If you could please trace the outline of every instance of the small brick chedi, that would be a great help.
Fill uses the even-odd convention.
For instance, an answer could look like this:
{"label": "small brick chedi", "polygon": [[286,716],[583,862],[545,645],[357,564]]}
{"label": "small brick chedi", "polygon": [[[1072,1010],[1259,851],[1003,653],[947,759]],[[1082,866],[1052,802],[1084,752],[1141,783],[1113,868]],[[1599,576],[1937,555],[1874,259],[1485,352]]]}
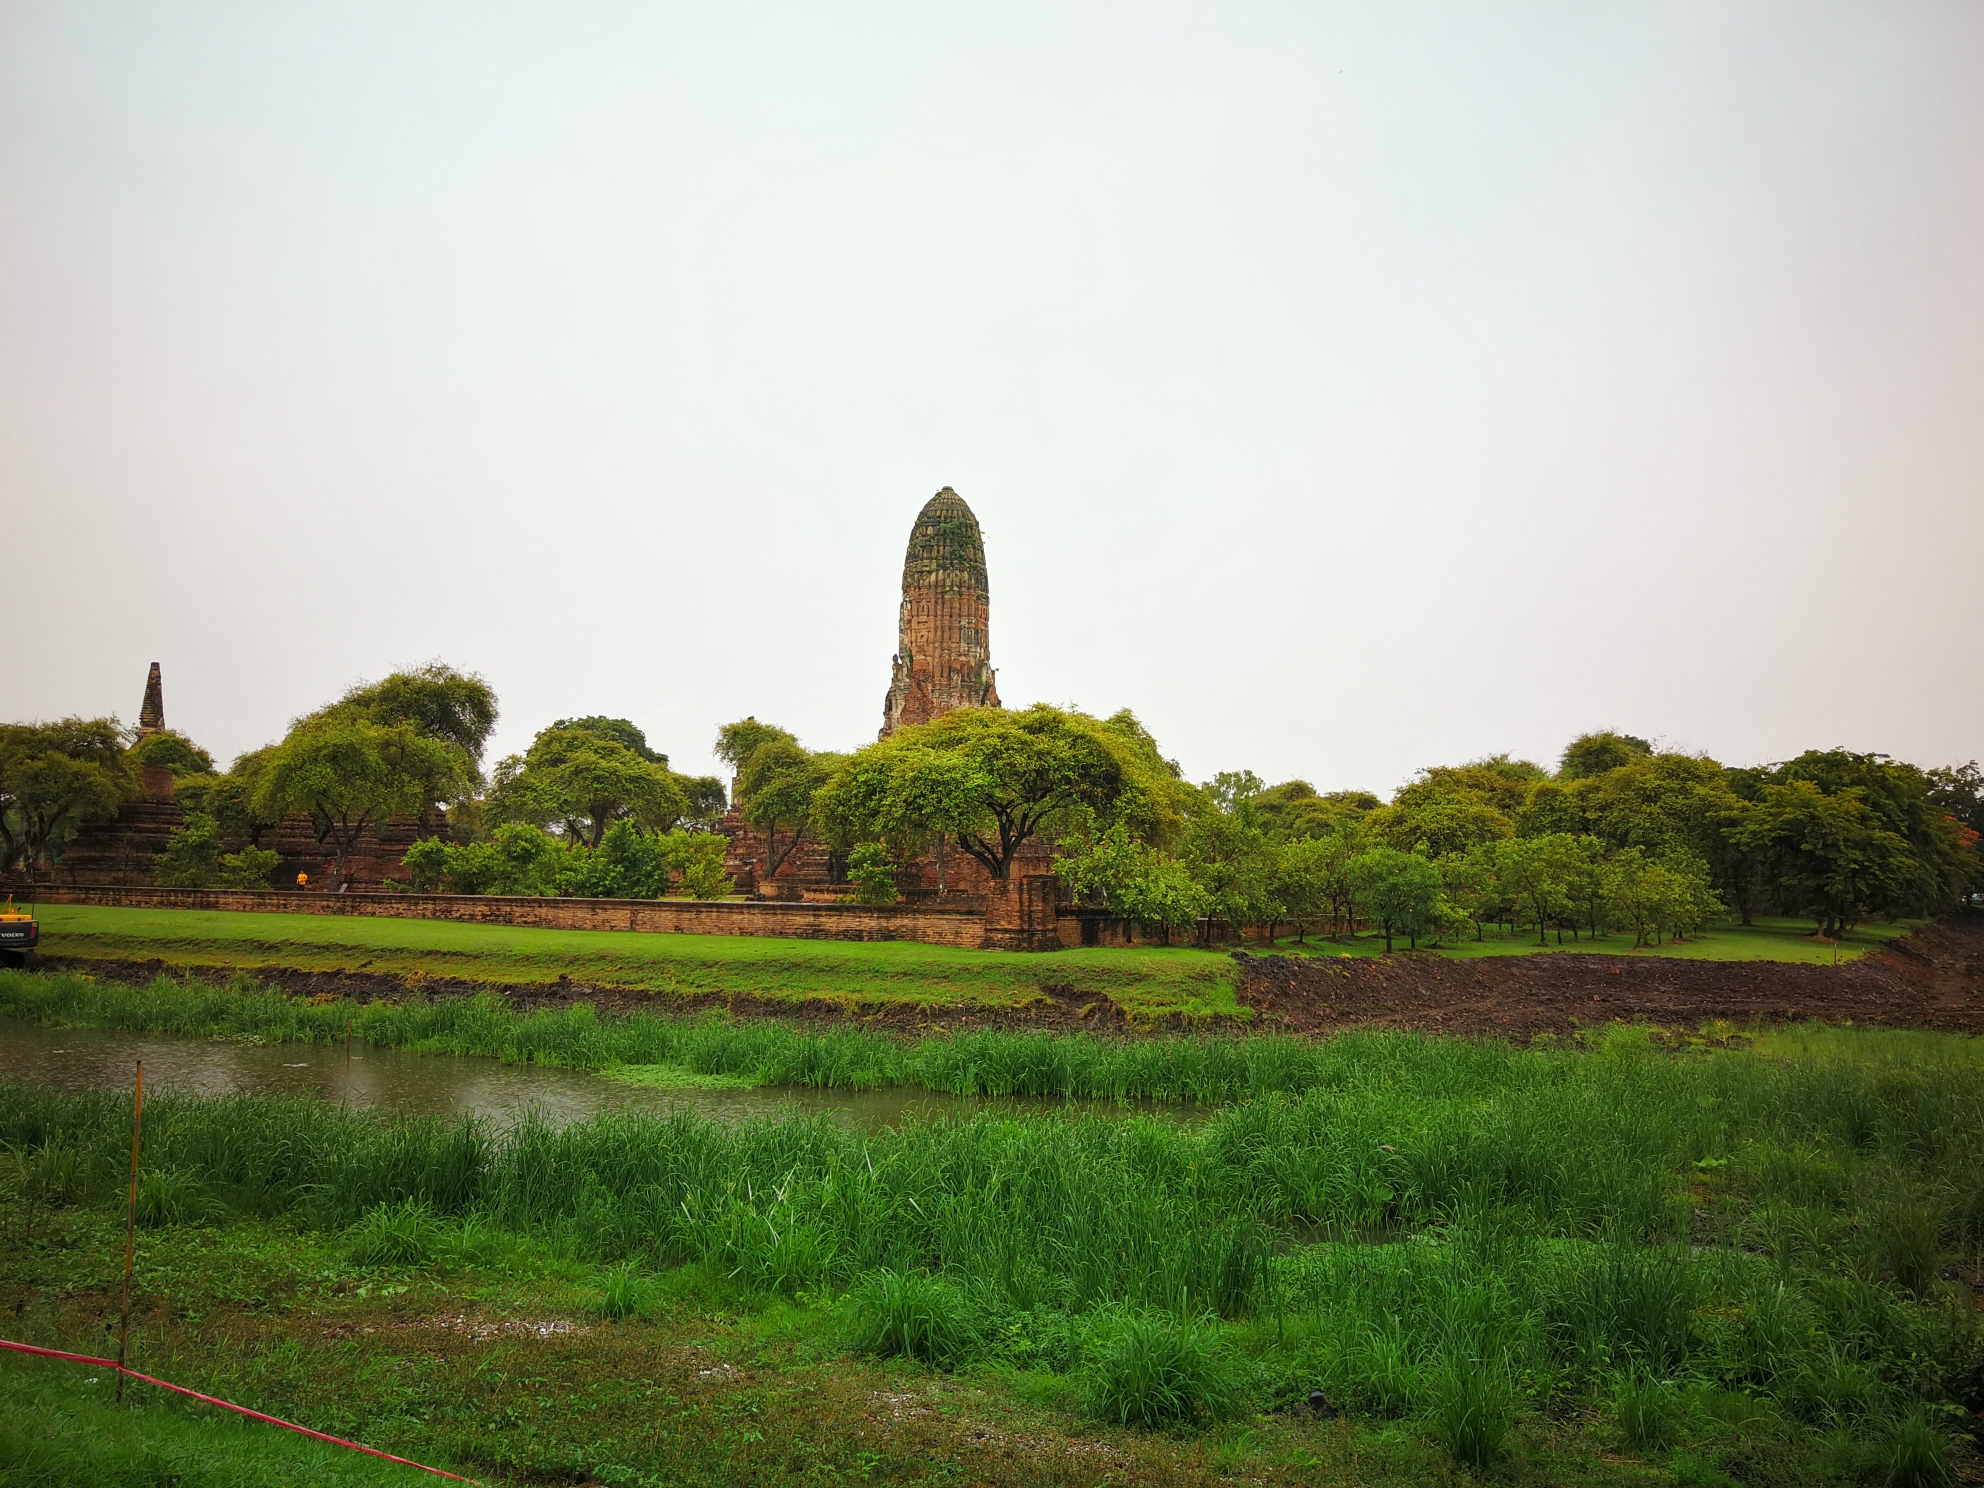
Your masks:
{"label": "small brick chedi", "polygon": [[879,736],[885,738],[901,727],[924,723],[957,708],[999,706],[994,670],[989,662],[989,595],[982,533],[970,507],[947,485],[925,504],[912,527],[905,558],[899,619],[899,638]]}

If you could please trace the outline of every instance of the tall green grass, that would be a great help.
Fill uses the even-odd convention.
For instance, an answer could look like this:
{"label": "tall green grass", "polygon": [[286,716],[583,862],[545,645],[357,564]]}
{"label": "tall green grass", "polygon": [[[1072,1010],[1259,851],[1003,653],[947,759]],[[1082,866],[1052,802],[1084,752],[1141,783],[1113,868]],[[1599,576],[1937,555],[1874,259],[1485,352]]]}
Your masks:
{"label": "tall green grass", "polygon": [[[571,1057],[604,1047],[819,1084],[921,1080],[945,1088],[1175,1094],[1223,1104],[1204,1125],[1046,1115],[939,1120],[866,1135],[822,1118],[723,1126],[688,1113],[607,1115],[560,1129],[530,1118],[511,1128],[345,1111],[312,1100],[159,1098],[147,1106],[148,1223],[213,1223],[235,1214],[287,1214],[334,1232],[365,1266],[457,1265],[490,1249],[490,1235],[526,1235],[609,1270],[601,1310],[637,1309],[642,1276],[681,1265],[736,1293],[839,1299],[849,1346],[952,1366],[976,1360],[1070,1377],[1069,1396],[1110,1421],[1182,1425],[1326,1393],[1358,1414],[1412,1420],[1475,1468],[1506,1452],[1520,1411],[1564,1393],[1604,1401],[1628,1445],[1653,1455],[1817,1450],[1824,1439],[1882,1442],[1897,1474],[1934,1474],[1937,1410],[1984,1403],[1984,1336],[1940,1276],[1984,1236],[1984,1066],[1964,1041],[1875,1039],[1860,1059],[1844,1034],[1792,1050],[1675,1052],[1629,1030],[1586,1049],[1526,1049],[1431,1038],[1105,1040],[973,1035],[900,1044],[865,1033],[553,1014],[542,1023],[473,1002],[370,1009],[412,1039],[537,1038]],[[0,1085],[0,1179],[30,1224],[35,1206],[117,1202],[128,1157],[129,1098]],[[317,1034],[322,1011],[255,991],[83,987],[69,1012],[184,1015]]]}

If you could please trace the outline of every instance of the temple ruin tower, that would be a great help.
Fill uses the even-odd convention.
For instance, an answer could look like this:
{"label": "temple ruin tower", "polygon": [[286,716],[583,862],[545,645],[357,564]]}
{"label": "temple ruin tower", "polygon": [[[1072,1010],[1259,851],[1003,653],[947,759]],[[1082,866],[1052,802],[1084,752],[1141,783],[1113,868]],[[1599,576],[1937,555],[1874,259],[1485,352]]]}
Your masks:
{"label": "temple ruin tower", "polygon": [[162,696],[161,666],[156,661],[151,664],[138,722],[139,733],[150,733],[162,731],[165,726]]}
{"label": "temple ruin tower", "polygon": [[970,507],[947,486],[925,503],[912,528],[904,563],[898,642],[880,736],[886,738],[900,727],[923,723],[960,707],[999,707],[994,671],[989,662],[989,597],[982,534]]}

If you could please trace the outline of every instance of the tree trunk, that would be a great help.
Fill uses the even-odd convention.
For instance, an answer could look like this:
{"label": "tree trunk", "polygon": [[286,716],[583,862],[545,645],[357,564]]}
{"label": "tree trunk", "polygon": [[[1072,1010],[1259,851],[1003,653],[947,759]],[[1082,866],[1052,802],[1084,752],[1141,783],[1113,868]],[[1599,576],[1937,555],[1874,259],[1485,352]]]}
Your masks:
{"label": "tree trunk", "polygon": [[938,893],[940,897],[946,895],[946,833],[940,831],[937,836]]}

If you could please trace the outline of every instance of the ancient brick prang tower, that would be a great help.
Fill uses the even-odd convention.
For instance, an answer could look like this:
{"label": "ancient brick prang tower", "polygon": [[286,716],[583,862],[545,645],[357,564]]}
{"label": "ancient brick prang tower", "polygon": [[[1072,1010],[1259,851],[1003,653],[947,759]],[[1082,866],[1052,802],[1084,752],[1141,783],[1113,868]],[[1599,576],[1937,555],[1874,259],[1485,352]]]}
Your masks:
{"label": "ancient brick prang tower", "polygon": [[138,730],[142,735],[164,730],[164,718],[161,671],[159,663],[155,661],[150,664],[148,679],[140,711]]}
{"label": "ancient brick prang tower", "polygon": [[923,723],[957,708],[999,706],[994,671],[989,662],[989,597],[982,534],[970,507],[947,486],[926,503],[912,528],[904,565],[899,625],[899,638],[880,736],[885,738],[900,727]]}

